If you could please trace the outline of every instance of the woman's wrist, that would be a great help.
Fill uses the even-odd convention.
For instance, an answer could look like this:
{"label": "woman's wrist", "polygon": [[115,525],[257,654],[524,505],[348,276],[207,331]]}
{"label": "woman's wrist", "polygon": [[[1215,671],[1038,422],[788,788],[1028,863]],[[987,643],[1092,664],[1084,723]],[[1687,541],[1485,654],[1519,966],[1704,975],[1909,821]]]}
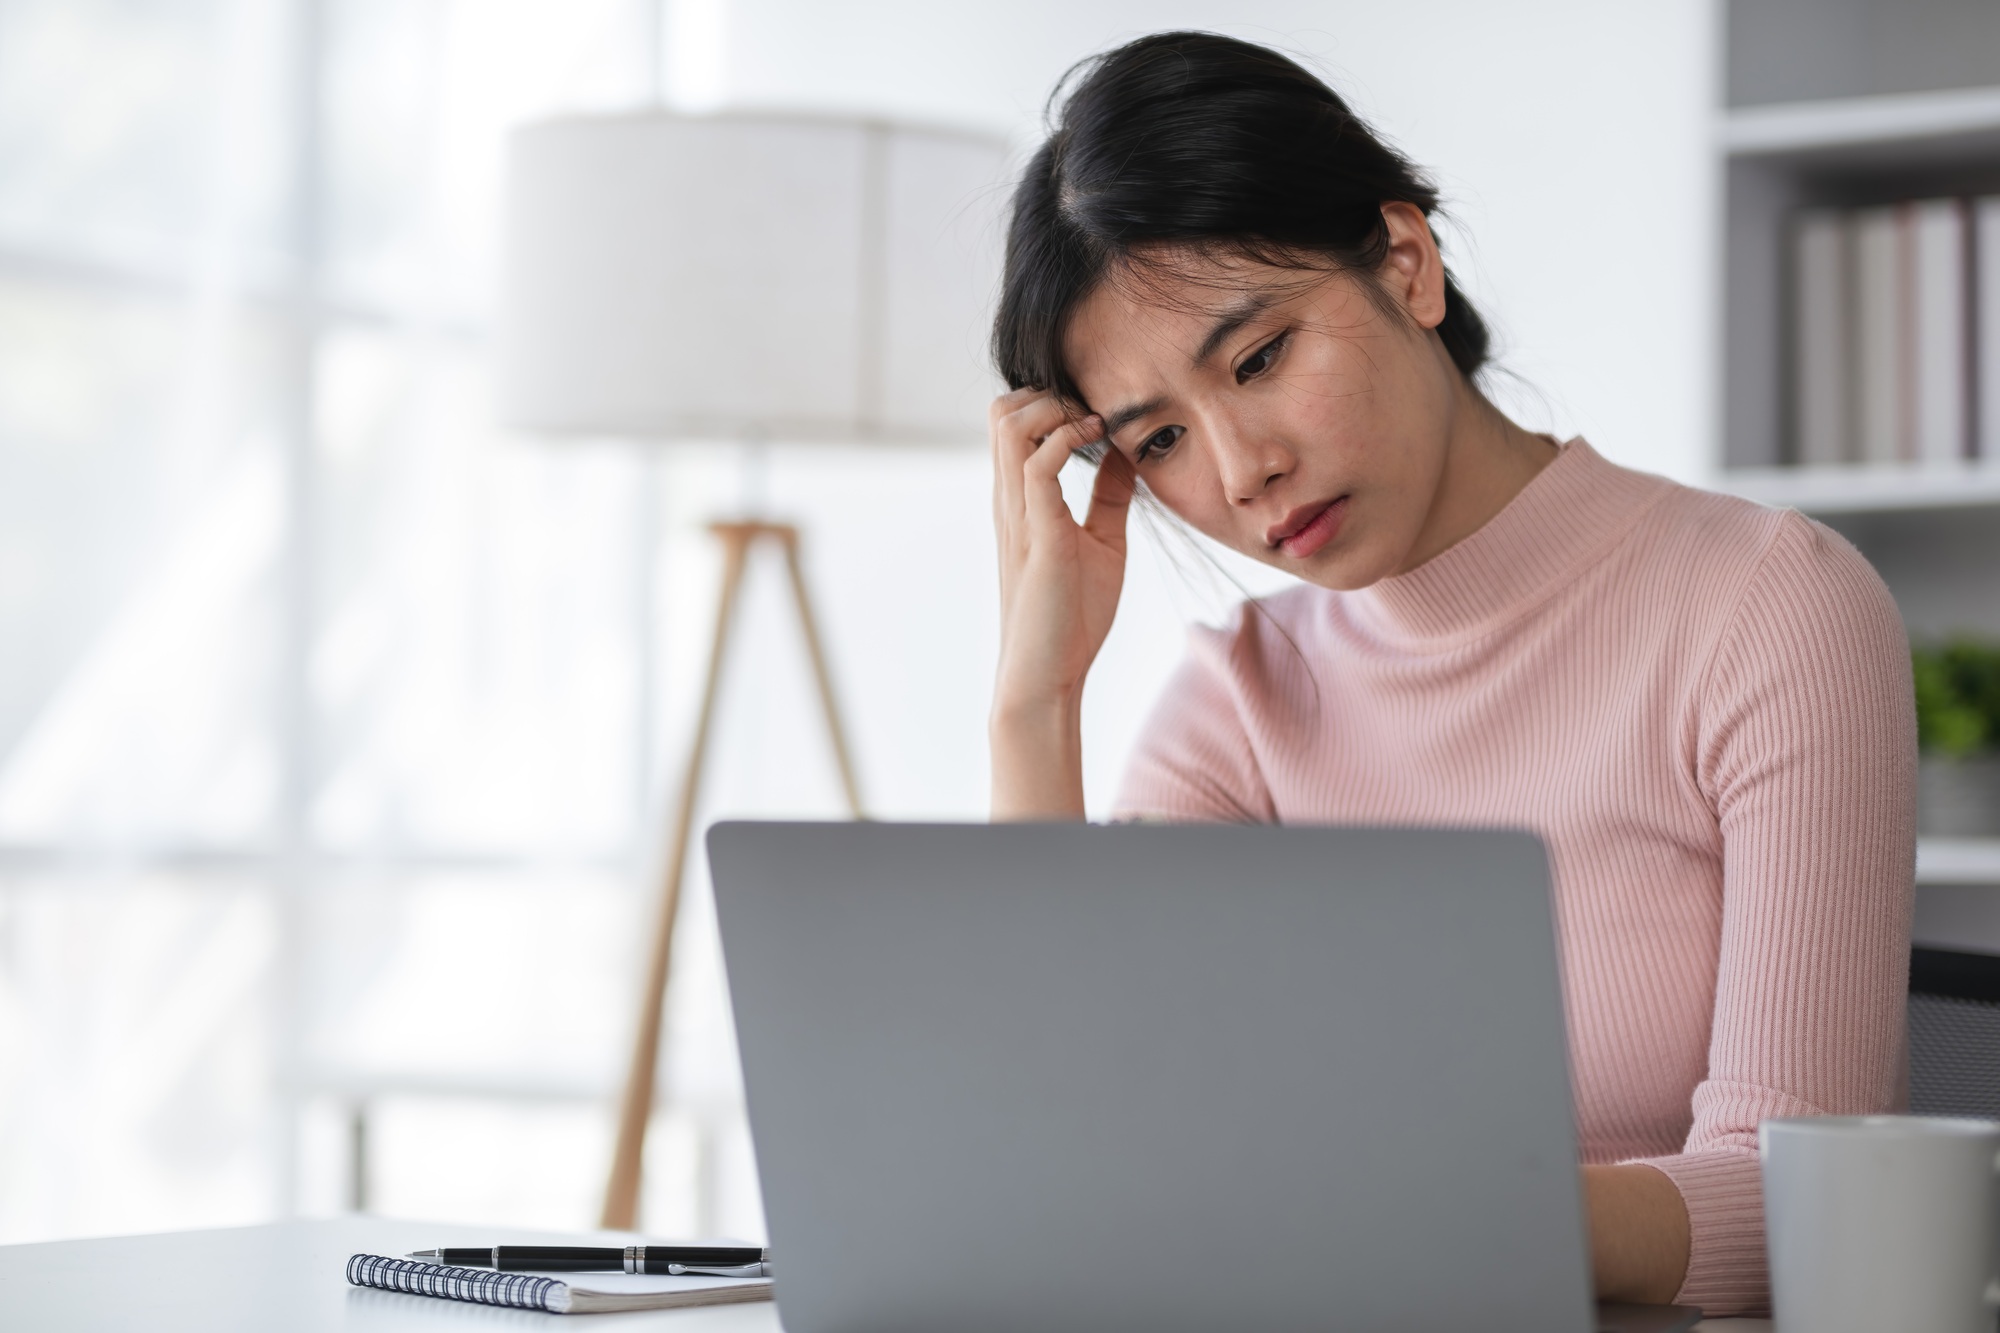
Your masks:
{"label": "woman's wrist", "polygon": [[1651,1304],[1671,1303],[1684,1281],[1691,1249],[1689,1212],[1675,1182],[1662,1171],[1645,1164],[1587,1165],[1582,1168],[1589,1224],[1594,1279],[1599,1298]]}
{"label": "woman's wrist", "polygon": [[992,761],[992,817],[996,820],[1082,820],[1085,815],[1082,787],[1080,695],[1061,693],[1028,698],[996,696],[989,726]]}

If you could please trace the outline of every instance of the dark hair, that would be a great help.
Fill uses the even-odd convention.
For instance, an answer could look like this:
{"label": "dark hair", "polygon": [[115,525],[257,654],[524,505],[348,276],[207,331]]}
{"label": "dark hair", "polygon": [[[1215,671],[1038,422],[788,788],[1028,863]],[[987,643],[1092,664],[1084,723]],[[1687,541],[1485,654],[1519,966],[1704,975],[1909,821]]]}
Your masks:
{"label": "dark hair", "polygon": [[[1073,67],[1056,91],[1077,80],[1016,190],[992,355],[1009,386],[1045,388],[1074,403],[1083,401],[1063,355],[1063,338],[1076,309],[1116,263],[1134,263],[1149,246],[1228,251],[1291,267],[1336,266],[1372,277],[1389,249],[1381,204],[1403,200],[1430,214],[1438,204],[1438,191],[1410,161],[1380,140],[1327,85],[1291,59],[1262,46],[1210,33],[1170,32],[1144,37]],[[1436,330],[1458,371],[1469,377],[1487,361],[1489,331],[1447,272],[1444,317]]]}

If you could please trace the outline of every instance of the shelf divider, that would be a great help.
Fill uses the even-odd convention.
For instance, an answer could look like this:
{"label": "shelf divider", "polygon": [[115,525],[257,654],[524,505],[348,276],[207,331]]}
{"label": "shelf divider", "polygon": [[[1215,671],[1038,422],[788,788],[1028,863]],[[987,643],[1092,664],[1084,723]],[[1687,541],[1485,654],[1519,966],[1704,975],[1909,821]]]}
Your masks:
{"label": "shelf divider", "polygon": [[1960,839],[1920,838],[1918,843],[1916,877],[1918,885],[2000,885],[2000,839]]}
{"label": "shelf divider", "polygon": [[1942,139],[2000,131],[2000,87],[1978,87],[1742,107],[1725,112],[1720,122],[1719,145],[1728,156],[1741,157],[1794,154],[1927,139]]}
{"label": "shelf divider", "polygon": [[1809,513],[1855,513],[1912,511],[2000,505],[2000,460],[1970,460],[1960,463],[1861,465],[1837,467],[1788,467],[1723,470],[1716,480],[1719,489],[1768,505],[1796,508]]}

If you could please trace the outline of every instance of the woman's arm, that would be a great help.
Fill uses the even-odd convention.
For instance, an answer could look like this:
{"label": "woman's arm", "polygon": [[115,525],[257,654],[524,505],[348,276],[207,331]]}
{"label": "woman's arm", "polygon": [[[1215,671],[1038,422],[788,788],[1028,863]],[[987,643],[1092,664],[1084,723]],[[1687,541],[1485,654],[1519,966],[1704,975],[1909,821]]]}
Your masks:
{"label": "woman's arm", "polygon": [[1895,1109],[1901,1090],[1914,859],[1915,726],[1908,645],[1895,604],[1867,562],[1841,538],[1795,514],[1782,515],[1716,649],[1685,726],[1695,785],[1717,816],[1722,866],[1720,941],[1706,1075],[1692,1093],[1692,1126],[1680,1153],[1644,1159],[1677,1185],[1691,1222],[1683,1300],[1718,1315],[1756,1309],[1768,1301],[1757,1135],[1759,1121],[1775,1116],[1878,1113]]}
{"label": "woman's arm", "polygon": [[1047,393],[1023,389],[996,399],[991,412],[996,536],[1000,567],[1001,653],[990,724],[992,760],[992,817],[996,820],[1080,820],[1084,818],[1080,726],[1084,680],[1109,631],[1121,589],[1126,552],[1125,526],[1136,483],[1130,462],[1115,449],[1107,449],[1099,466],[1086,522],[1076,523],[1060,490],[1059,475],[1072,450],[1099,440],[1102,426],[1094,417],[1075,420]]}

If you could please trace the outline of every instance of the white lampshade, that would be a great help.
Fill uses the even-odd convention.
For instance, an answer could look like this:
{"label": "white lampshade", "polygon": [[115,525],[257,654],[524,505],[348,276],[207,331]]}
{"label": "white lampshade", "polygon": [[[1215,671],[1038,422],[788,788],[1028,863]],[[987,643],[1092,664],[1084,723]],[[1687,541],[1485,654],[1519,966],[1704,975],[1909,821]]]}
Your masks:
{"label": "white lampshade", "polygon": [[682,438],[939,443],[984,439],[986,405],[996,388],[985,349],[1003,242],[1007,150],[1000,139],[856,119],[771,113],[694,116],[659,113],[545,121],[516,131],[510,149],[501,366],[502,415],[511,425],[551,433]]}

